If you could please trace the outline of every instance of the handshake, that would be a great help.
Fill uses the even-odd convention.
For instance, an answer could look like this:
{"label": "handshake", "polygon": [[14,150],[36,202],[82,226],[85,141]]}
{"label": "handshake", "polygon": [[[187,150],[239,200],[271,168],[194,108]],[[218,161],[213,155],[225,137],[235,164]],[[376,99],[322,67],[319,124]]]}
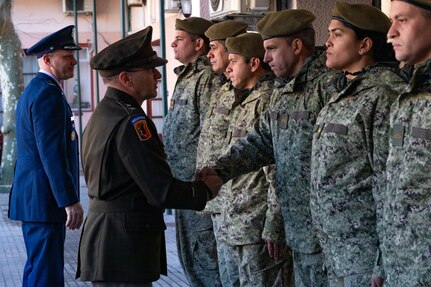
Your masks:
{"label": "handshake", "polygon": [[215,198],[218,194],[222,185],[223,185],[223,181],[219,176],[215,170],[209,167],[203,167],[202,169],[198,169],[195,174],[195,180],[200,180],[204,182],[208,187],[210,189],[211,193],[212,194],[211,199]]}

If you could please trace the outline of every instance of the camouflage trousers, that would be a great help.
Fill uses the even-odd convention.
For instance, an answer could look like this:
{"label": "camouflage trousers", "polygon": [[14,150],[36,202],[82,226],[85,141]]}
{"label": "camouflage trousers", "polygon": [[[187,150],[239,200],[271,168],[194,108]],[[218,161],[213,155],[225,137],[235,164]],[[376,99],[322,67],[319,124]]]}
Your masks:
{"label": "camouflage trousers", "polygon": [[207,214],[198,214],[194,211],[190,210],[175,210],[176,235],[178,254],[179,259],[190,286],[209,287],[217,287],[221,286],[217,257],[217,251],[211,216]]}
{"label": "camouflage trousers", "polygon": [[265,244],[259,244],[235,246],[231,246],[227,244],[218,245],[219,265],[223,265],[225,270],[220,272],[229,276],[222,281],[225,282],[227,278],[230,281],[222,286],[227,287],[250,286],[270,286],[277,287],[282,286],[287,287],[294,286],[294,281],[292,267],[291,257],[290,253],[283,258],[278,260],[272,259],[268,254]]}
{"label": "camouflage trousers", "polygon": [[357,274],[341,277],[335,277],[329,278],[329,286],[332,287],[369,287],[371,286],[372,270],[370,271],[365,273]]}
{"label": "camouflage trousers", "polygon": [[[220,225],[222,218],[220,214],[212,214],[211,216],[213,223],[213,228],[216,240],[218,257],[218,261],[220,277],[221,282],[223,287],[235,286],[239,286],[239,277],[238,270],[229,269],[227,265],[231,265],[226,261],[224,254],[224,250],[228,250],[225,242],[220,238],[220,234],[219,229],[221,225]],[[238,282],[235,281],[238,280]]]}
{"label": "camouflage trousers", "polygon": [[295,287],[328,287],[328,280],[327,273],[324,269],[324,257],[323,252],[314,253],[310,254],[298,252],[293,251],[293,263],[294,267]]}

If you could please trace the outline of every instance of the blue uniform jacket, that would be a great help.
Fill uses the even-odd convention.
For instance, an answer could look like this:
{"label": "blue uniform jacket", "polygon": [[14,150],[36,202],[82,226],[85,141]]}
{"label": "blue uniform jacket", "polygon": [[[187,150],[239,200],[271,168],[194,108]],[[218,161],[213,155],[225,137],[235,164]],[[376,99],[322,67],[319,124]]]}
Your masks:
{"label": "blue uniform jacket", "polygon": [[31,222],[65,222],[66,218],[64,207],[79,202],[78,181],[79,176],[78,163],[78,140],[72,118],[73,114],[59,85],[49,76],[43,73],[37,73],[20,97],[17,108],[16,117],[17,160],[15,169],[14,180],[9,203],[10,219]]}

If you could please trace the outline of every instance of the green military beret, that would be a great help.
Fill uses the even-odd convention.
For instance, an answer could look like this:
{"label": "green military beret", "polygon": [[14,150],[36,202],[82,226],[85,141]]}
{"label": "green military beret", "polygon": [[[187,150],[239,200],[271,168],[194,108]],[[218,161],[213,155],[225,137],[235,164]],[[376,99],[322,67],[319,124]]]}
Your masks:
{"label": "green military beret", "polygon": [[[410,4],[424,9],[429,10],[431,11],[431,0],[399,0]],[[395,0],[391,0],[393,1]]]}
{"label": "green military beret", "polygon": [[150,68],[158,67],[167,63],[168,60],[158,57],[155,51],[154,52],[151,45],[152,31],[152,27],[150,26],[142,30],[126,37],[108,46],[93,57],[90,62],[90,66],[94,69],[99,71],[101,76],[107,77],[116,75],[123,71],[130,71],[135,69]]}
{"label": "green military beret", "polygon": [[245,33],[248,26],[247,24],[243,22],[237,21],[228,20],[223,22],[217,23],[213,25],[205,32],[205,36],[211,40],[209,41],[220,40],[224,40],[229,37],[234,37],[240,34]]}
{"label": "green military beret", "polygon": [[191,18],[181,19],[176,19],[175,29],[178,30],[182,30],[195,35],[204,36],[209,27],[213,25],[213,23],[212,22],[202,18],[198,17],[189,17]]}
{"label": "green military beret", "polygon": [[242,56],[250,58],[254,57],[263,58],[265,53],[265,48],[264,50],[262,36],[258,33],[250,32],[252,33],[244,33],[239,35],[235,37],[230,37],[226,39],[225,45],[229,53],[238,54]]}
{"label": "green military beret", "polygon": [[275,12],[270,13],[264,16],[257,24],[257,30],[262,36],[264,40],[269,39],[274,37],[278,37],[287,36],[300,31],[308,28],[312,28],[312,24],[316,17],[310,12],[306,10],[300,9],[293,9],[291,10],[287,10]]}
{"label": "green military beret", "polygon": [[386,34],[391,26],[391,23],[389,19],[383,12],[376,8],[370,5],[366,4],[351,4],[343,2],[336,2],[335,6],[332,13],[332,19],[338,20],[342,22],[346,23],[363,30],[379,32]]}

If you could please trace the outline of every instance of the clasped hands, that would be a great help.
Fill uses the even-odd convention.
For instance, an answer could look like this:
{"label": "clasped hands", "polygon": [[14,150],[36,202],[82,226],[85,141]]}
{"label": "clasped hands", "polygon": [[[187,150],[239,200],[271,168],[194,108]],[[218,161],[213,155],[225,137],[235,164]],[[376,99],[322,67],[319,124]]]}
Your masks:
{"label": "clasped hands", "polygon": [[215,170],[209,167],[203,167],[202,169],[198,169],[195,174],[195,179],[203,181],[208,187],[211,191],[212,195],[212,198],[215,198],[218,194],[222,185],[223,185],[223,181],[219,176]]}

